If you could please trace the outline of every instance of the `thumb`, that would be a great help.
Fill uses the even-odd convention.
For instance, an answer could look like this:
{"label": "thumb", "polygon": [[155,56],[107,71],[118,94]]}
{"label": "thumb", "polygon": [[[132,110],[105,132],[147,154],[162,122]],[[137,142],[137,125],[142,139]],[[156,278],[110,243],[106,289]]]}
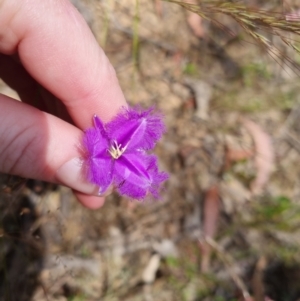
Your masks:
{"label": "thumb", "polygon": [[95,185],[91,184],[86,181],[82,172],[82,166],[80,149],[80,145],[82,137],[82,131],[68,123],[54,116],[41,111],[35,108],[0,94],[0,118],[1,122],[0,133],[0,172],[57,183],[70,187],[79,192],[78,195],[86,194],[97,195],[98,189]]}

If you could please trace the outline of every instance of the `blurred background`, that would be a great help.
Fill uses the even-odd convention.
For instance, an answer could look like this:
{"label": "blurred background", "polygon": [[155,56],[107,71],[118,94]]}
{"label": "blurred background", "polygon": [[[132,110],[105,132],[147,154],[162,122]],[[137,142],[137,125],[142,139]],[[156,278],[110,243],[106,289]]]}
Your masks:
{"label": "blurred background", "polygon": [[[159,157],[161,169],[169,172],[170,178],[163,189],[161,201],[138,202],[112,194],[100,210],[90,211],[78,204],[71,191],[67,188],[36,181],[0,175],[0,300],[37,301],[112,301],[116,300],[149,301],[300,301],[300,163],[300,90],[299,86],[300,56],[297,50],[297,33],[300,27],[300,12],[296,1],[263,1],[257,0],[237,1],[195,1],[184,7],[178,3],[171,3],[158,0],[72,0],[74,4],[83,15],[114,66],[128,103],[148,107],[154,104],[164,115],[168,131],[154,151]],[[0,82],[0,92],[17,98],[15,92]],[[199,10],[201,17],[189,10]]]}

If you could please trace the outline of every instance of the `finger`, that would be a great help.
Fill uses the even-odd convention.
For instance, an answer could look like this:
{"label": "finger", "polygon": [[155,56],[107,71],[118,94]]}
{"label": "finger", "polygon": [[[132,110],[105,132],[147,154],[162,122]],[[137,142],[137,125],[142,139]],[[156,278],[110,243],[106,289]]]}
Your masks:
{"label": "finger", "polygon": [[90,209],[97,209],[101,208],[104,204],[105,202],[105,198],[103,197],[98,197],[91,195],[87,195],[79,192],[75,192],[75,194],[79,202],[84,206]]}
{"label": "finger", "polygon": [[6,54],[11,54],[18,51],[21,62],[31,75],[35,79],[58,98],[63,101],[76,125],[82,129],[90,127],[93,113],[99,115],[103,121],[108,121],[116,114],[120,107],[127,105],[117,80],[115,72],[101,48],[99,47],[87,25],[76,9],[66,0],[25,1],[11,0],[2,0],[0,14],[0,51]]}
{"label": "finger", "polygon": [[84,175],[82,173],[82,167],[80,143],[82,138],[82,131],[68,123],[49,114],[43,112],[30,106],[0,94],[0,118],[1,122],[0,133],[0,172],[62,184],[72,188],[77,191],[81,202],[88,207],[95,208],[103,204],[103,198],[90,197],[83,194],[98,194],[98,187],[86,182]]}

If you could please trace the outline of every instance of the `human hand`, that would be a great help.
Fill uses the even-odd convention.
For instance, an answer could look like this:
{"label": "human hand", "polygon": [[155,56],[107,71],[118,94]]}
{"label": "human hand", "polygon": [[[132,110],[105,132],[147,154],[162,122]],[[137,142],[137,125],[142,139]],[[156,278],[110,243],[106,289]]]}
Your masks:
{"label": "human hand", "polygon": [[82,131],[92,125],[92,118],[95,113],[105,122],[110,120],[126,102],[113,69],[103,51],[98,45],[86,23],[76,9],[66,0],[23,1],[19,0],[0,0],[0,77],[9,85],[19,93],[22,103],[0,94],[0,172],[62,184],[70,187],[74,190],[79,201],[88,208],[98,208],[103,204],[104,198],[96,196],[99,188],[86,182],[82,175],[80,159],[80,145],[82,137]]}

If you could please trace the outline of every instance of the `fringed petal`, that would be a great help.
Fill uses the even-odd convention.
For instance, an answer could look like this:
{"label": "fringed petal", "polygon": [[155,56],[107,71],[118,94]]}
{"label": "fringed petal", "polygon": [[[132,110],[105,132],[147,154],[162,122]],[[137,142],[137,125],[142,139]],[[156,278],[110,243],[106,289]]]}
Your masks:
{"label": "fringed petal", "polygon": [[88,175],[90,182],[99,186],[99,192],[100,194],[104,193],[107,189],[112,183],[113,178],[114,174],[114,162],[109,158],[100,158],[102,157],[96,158],[90,158],[88,162],[89,168],[89,175]]}
{"label": "fringed petal", "polygon": [[158,168],[158,165],[156,156],[152,155],[153,156],[148,156],[148,163],[147,170],[152,180],[149,188],[149,192],[152,194],[155,199],[159,199],[160,197],[161,184],[166,181],[169,177],[167,173],[165,172],[160,172]]}
{"label": "fringed petal", "polygon": [[153,148],[162,135],[165,130],[165,127],[160,114],[154,112],[153,108],[142,112],[139,108],[127,108],[129,109],[124,109],[116,116],[114,120],[107,124],[107,133],[111,140],[115,141],[123,147],[125,147],[128,151],[140,149],[145,150],[149,150]]}
{"label": "fringed petal", "polygon": [[103,125],[100,119],[96,115],[94,118],[94,123],[95,127],[90,129],[86,130],[83,140],[83,144],[86,151],[85,156],[85,160],[87,172],[87,177],[90,182],[99,186],[100,187],[99,192],[104,193],[105,191],[112,182],[113,176],[113,162],[108,152],[109,146],[109,142]]}
{"label": "fringed petal", "polygon": [[121,157],[116,161],[115,166],[115,181],[118,191],[121,195],[125,195],[138,200],[143,199],[146,195],[149,187],[151,183],[151,178],[149,178],[147,170],[147,162],[146,158],[143,154],[139,153],[138,154],[130,154]]}
{"label": "fringed petal", "polygon": [[159,198],[159,190],[160,184],[168,178],[167,174],[158,171],[157,162],[155,156],[147,156],[141,153],[135,153],[133,154],[127,154],[116,161],[115,169],[116,173],[116,178],[115,178],[118,189],[118,191],[121,195],[125,195],[135,199],[141,200],[145,198],[148,193],[151,193],[155,198]]}

